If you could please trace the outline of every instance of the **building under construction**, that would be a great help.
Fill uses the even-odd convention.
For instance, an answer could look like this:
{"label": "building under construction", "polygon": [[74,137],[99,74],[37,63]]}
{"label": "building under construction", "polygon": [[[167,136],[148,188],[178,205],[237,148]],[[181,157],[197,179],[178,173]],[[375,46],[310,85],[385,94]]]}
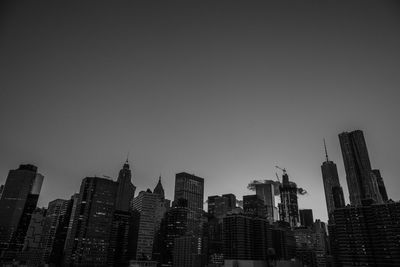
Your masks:
{"label": "building under construction", "polygon": [[299,221],[298,200],[297,195],[298,189],[296,183],[290,181],[285,169],[283,169],[282,182],[280,189],[281,202],[279,205],[279,214],[280,220],[289,223],[292,228],[298,226]]}

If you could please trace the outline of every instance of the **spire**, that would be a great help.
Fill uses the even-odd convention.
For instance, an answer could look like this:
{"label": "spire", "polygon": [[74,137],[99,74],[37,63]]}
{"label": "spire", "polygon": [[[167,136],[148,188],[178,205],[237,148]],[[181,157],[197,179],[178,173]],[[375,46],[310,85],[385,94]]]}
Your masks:
{"label": "spire", "polygon": [[323,139],[324,143],[324,147],[325,151],[326,161],[329,161],[328,156],[327,149],[326,145],[325,138]]}
{"label": "spire", "polygon": [[161,176],[160,174],[158,182],[154,190],[153,191],[154,194],[157,194],[160,195],[163,199],[165,195],[164,196],[164,191],[163,187],[161,183]]}
{"label": "spire", "polygon": [[126,164],[130,163],[129,162],[129,150],[127,153]]}

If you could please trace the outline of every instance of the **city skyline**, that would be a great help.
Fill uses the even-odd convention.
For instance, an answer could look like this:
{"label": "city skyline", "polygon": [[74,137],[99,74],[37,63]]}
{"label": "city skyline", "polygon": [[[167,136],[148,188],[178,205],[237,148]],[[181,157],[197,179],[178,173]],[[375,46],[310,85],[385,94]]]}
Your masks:
{"label": "city skyline", "polygon": [[88,176],[110,176],[115,181],[129,151],[133,183],[137,188],[135,195],[157,184],[160,172],[167,199],[173,199],[175,174],[184,171],[204,178],[204,197],[232,193],[239,197],[253,193],[246,188],[249,182],[262,179],[275,180],[276,165],[286,168],[291,180],[308,191],[308,195],[299,197],[299,209],[313,209],[314,218],[328,221],[320,166],[325,158],[322,139],[326,139],[330,159],[337,164],[340,182],[348,204],[348,190],[338,137],[338,133],[360,129],[364,131],[372,167],[380,170],[390,198],[400,200],[397,172],[400,126],[398,122],[398,85],[400,81],[400,45],[398,5],[391,3],[355,3],[287,5],[283,3],[232,4],[214,3],[201,6],[163,3],[157,8],[147,3],[77,5],[73,3],[67,8],[62,4],[6,3],[2,9],[0,53],[1,92],[0,103],[0,184],[4,184],[8,171],[24,163],[34,164],[45,177],[38,206],[45,206],[56,198],[68,199],[79,190],[82,179]]}

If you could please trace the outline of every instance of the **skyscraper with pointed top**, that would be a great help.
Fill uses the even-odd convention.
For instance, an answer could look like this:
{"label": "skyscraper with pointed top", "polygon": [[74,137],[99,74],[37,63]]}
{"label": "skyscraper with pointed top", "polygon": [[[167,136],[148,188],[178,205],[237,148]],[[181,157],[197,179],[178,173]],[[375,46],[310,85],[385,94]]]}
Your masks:
{"label": "skyscraper with pointed top", "polygon": [[344,132],[338,135],[339,137],[342,153],[346,174],[346,178],[348,186],[351,205],[362,205],[362,200],[372,199],[376,203],[382,203],[382,198],[378,188],[378,185],[376,179],[373,174],[371,169],[371,165],[363,132],[360,130],[356,130],[351,132]]}
{"label": "skyscraper with pointed top", "polygon": [[332,221],[332,217],[333,211],[336,208],[344,207],[345,205],[344,197],[342,188],[340,185],[337,168],[336,164],[332,161],[329,160],[326,146],[325,139],[324,140],[325,157],[326,159],[321,166],[322,175],[325,195],[328,215],[329,221]]}
{"label": "skyscraper with pointed top", "polygon": [[158,194],[159,195],[163,198],[165,198],[165,194],[161,181],[161,176],[160,174],[158,182],[156,186],[153,191],[154,194]]}
{"label": "skyscraper with pointed top", "polygon": [[136,188],[132,183],[131,180],[131,176],[132,176],[129,164],[128,159],[127,159],[119,173],[117,181],[118,183],[118,187],[116,203],[116,210],[125,211],[129,211],[130,205],[130,201],[133,199]]}

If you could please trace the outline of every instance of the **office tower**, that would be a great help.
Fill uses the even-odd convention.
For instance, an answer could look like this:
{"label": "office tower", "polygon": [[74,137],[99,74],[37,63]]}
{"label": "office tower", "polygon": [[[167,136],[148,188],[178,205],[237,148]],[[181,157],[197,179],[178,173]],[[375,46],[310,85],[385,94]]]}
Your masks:
{"label": "office tower", "polygon": [[274,187],[275,181],[269,180],[265,180],[264,183],[255,184],[256,195],[260,197],[262,199],[265,206],[267,219],[272,223],[274,221],[275,215],[275,191]]}
{"label": "office tower", "polygon": [[1,200],[1,196],[4,188],[4,185],[0,185],[0,198]]}
{"label": "office tower", "polygon": [[51,250],[47,252],[50,247],[46,248],[45,247],[44,256],[46,256],[42,262],[49,263],[58,266],[62,264],[64,253],[64,249],[65,245],[71,217],[73,205],[75,200],[75,194],[68,200],[58,200],[51,202],[52,204],[49,203],[49,212],[46,214],[45,227],[50,224],[51,230],[45,229],[48,234],[44,237],[49,238],[46,240],[47,244],[52,243]]}
{"label": "office tower", "polygon": [[312,229],[302,226],[300,227],[296,227],[293,231],[296,243],[296,259],[297,259],[302,262],[303,266],[316,266],[316,254],[314,249],[315,243],[315,236]]}
{"label": "office tower", "polygon": [[109,255],[110,243],[110,235],[114,214],[118,188],[118,183],[108,179],[96,177],[86,177],[82,182],[80,189],[79,198],[75,211],[74,219],[72,227],[69,241],[66,246],[66,265],[79,265],[83,266],[109,264],[108,259],[112,257]]}
{"label": "office tower", "polygon": [[225,263],[229,264],[233,260],[241,260],[264,261],[268,261],[268,249],[273,247],[272,240],[272,228],[268,221],[268,220],[262,218],[250,216],[243,214],[230,214],[223,218],[223,230],[224,252]]}
{"label": "office tower", "polygon": [[131,257],[130,244],[130,235],[131,225],[133,225],[133,219],[130,212],[124,211],[116,210],[113,215],[112,225],[111,226],[109,246],[107,264],[110,266],[127,266]]}
{"label": "office tower", "polygon": [[[56,242],[56,235],[59,235],[62,230],[60,227],[64,227],[65,222],[64,220],[70,218],[65,218],[69,209],[70,201],[62,199],[57,199],[50,202],[49,204],[44,222],[44,229],[42,237],[43,254],[42,259],[42,263],[50,263],[50,257],[53,251],[53,247],[55,243],[60,241],[58,239]],[[55,256],[53,253],[53,259],[57,260]],[[57,257],[62,256],[62,255],[57,255]]]}
{"label": "office tower", "polygon": [[308,227],[312,227],[314,222],[312,209],[301,209],[300,211],[299,209],[300,221],[301,226]]}
{"label": "office tower", "polygon": [[296,243],[293,231],[289,223],[282,221],[278,221],[273,224],[272,233],[273,243],[273,247],[275,251],[275,255],[272,257],[277,260],[290,260],[294,258],[296,253]]}
{"label": "office tower", "polygon": [[43,248],[43,242],[42,240],[45,221],[46,213],[47,210],[44,208],[36,208],[31,217],[30,223],[28,227],[25,239],[23,248],[21,252],[18,257],[19,262],[28,266],[40,266],[42,262]]}
{"label": "office tower", "polygon": [[170,207],[170,200],[166,199],[165,198],[165,194],[161,181],[161,175],[155,188],[154,189],[153,194],[156,195],[157,202],[156,204],[154,222],[155,220],[156,231],[158,231],[161,221],[164,216],[166,212]]}
{"label": "office tower", "polygon": [[218,196],[209,196],[207,201],[208,207],[208,213],[213,216],[219,219],[223,219],[221,218],[226,215],[228,212],[233,210],[236,206],[236,198],[234,194],[224,194],[226,195]]}
{"label": "office tower", "polygon": [[383,204],[374,204],[371,199],[369,204],[363,200],[363,206],[349,206],[334,210],[335,223],[329,226],[329,232],[333,254],[336,266],[400,266],[400,229],[399,225],[400,219],[400,202],[387,202]]}
{"label": "office tower", "polygon": [[266,211],[265,207],[264,202],[258,195],[247,195],[243,196],[243,207],[244,213],[248,215],[257,216],[261,218],[266,218]]}
{"label": "office tower", "polygon": [[327,233],[327,229],[326,224],[318,219],[316,219],[312,227],[314,238],[314,248],[316,256],[316,260],[317,266],[327,266],[328,261],[329,262],[327,257],[329,253],[329,241]]}
{"label": "office tower", "polygon": [[[324,141],[325,155],[326,159],[321,166],[322,175],[326,202],[327,210],[329,221],[332,221],[332,213],[335,208],[343,207],[345,205],[343,193],[342,189],[340,185],[338,173],[336,164],[332,161],[329,160],[327,151],[326,146],[325,139]],[[336,198],[336,203],[335,201]]]}
{"label": "office tower", "polygon": [[201,249],[202,245],[202,240],[200,237],[186,236],[182,236],[175,239],[173,258],[173,267],[200,267],[204,266],[203,263],[203,257]]}
{"label": "office tower", "polygon": [[388,201],[388,197],[385,185],[383,179],[381,175],[380,170],[376,169],[372,170],[373,175],[374,175],[377,182],[378,188],[381,195],[382,199],[384,202]]}
{"label": "office tower", "polygon": [[139,260],[150,260],[152,257],[153,243],[155,232],[156,227],[154,217],[155,219],[155,212],[158,200],[158,195],[152,193],[150,189],[146,191],[141,191],[132,201],[131,206],[134,216],[136,222],[135,227],[136,232],[133,237],[135,243],[134,254],[134,259]]}
{"label": "office tower", "polygon": [[189,210],[188,219],[187,230],[189,234],[197,236],[201,235],[201,218],[203,213],[204,193],[204,179],[188,173],[183,172],[176,174],[175,184],[175,188],[174,201],[177,201],[179,199],[187,199],[187,206]]}
{"label": "office tower", "polygon": [[372,199],[377,203],[381,203],[382,199],[378,187],[377,182],[372,173],[368,152],[363,133],[360,129],[352,132],[344,132],[339,134],[339,138],[342,152],[349,192],[350,201],[351,205],[361,205],[363,199]]}
{"label": "office tower", "polygon": [[280,220],[289,223],[292,228],[298,226],[299,220],[298,206],[297,195],[297,186],[294,182],[290,182],[287,174],[284,170],[282,177],[282,183],[280,187],[281,202],[279,205]]}
{"label": "office tower", "polygon": [[118,183],[118,190],[116,204],[116,210],[123,211],[129,211],[130,205],[130,201],[133,199],[136,188],[132,183],[131,180],[131,176],[132,176],[129,164],[127,159],[126,161],[119,173],[117,181]]}
{"label": "office tower", "polygon": [[26,233],[30,222],[31,216],[36,207],[43,180],[43,175],[37,173],[37,167],[29,164],[25,165],[20,165],[18,169],[9,171],[0,201],[0,262],[12,261],[21,250],[23,246]]}
{"label": "office tower", "polygon": [[172,265],[174,245],[174,240],[179,237],[186,235],[187,231],[188,215],[190,211],[187,206],[187,199],[179,199],[174,202],[172,208],[168,210],[163,219],[161,223],[160,229],[157,235],[158,242],[157,240],[158,247],[156,247],[157,254],[158,252],[160,256],[158,261],[165,265]]}

